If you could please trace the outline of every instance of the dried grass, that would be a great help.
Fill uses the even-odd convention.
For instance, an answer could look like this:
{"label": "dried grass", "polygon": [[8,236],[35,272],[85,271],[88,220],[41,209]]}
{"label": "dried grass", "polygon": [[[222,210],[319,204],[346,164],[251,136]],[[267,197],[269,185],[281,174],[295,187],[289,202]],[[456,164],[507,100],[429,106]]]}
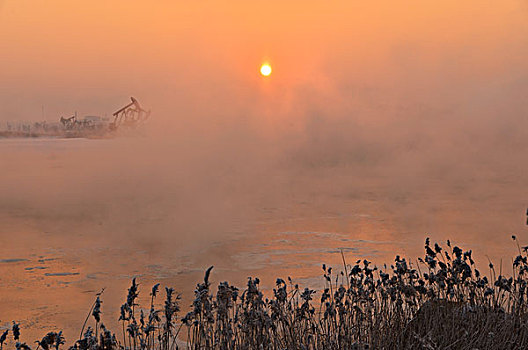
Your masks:
{"label": "dried grass", "polygon": [[[528,349],[528,275],[527,248],[517,245],[519,252],[513,263],[513,275],[509,277],[497,274],[490,261],[488,277],[483,275],[475,267],[471,251],[465,251],[447,241],[448,251],[436,244],[432,246],[427,238],[425,245],[425,256],[414,265],[397,255],[393,265],[380,268],[374,267],[365,259],[348,266],[343,255],[343,271],[334,275],[332,268],[323,265],[323,274],[326,284],[325,290],[302,289],[290,280],[277,279],[273,295],[266,297],[259,288],[259,278],[249,278],[246,288],[242,291],[226,282],[220,283],[214,294],[209,281],[212,266],[206,271],[204,279],[195,289],[195,298],[190,310],[183,318],[178,319],[180,296],[171,288],[165,288],[165,301],[158,304],[159,284],[152,287],[150,309],[141,309],[137,303],[140,288],[134,279],[120,313],[121,335],[117,336],[105,327],[101,320],[101,292],[97,296],[88,316],[93,316],[94,328],[88,327],[70,349],[75,350],[139,349],[144,350],[170,350],[182,348],[182,339],[188,349],[307,349]],[[62,333],[50,332],[37,345],[37,349],[58,349],[65,342]],[[16,349],[29,349],[28,345],[20,342],[19,324],[13,323],[12,331]],[[0,336],[0,350],[6,341],[7,331]]]}

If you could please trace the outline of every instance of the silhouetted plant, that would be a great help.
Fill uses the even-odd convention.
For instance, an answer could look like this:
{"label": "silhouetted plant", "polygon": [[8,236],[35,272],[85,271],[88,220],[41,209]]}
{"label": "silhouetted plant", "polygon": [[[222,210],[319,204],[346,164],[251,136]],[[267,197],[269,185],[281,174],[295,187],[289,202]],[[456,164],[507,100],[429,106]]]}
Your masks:
{"label": "silhouetted plant", "polygon": [[[368,260],[358,260],[352,265],[348,265],[343,254],[343,271],[335,272],[332,267],[322,266],[325,288],[320,291],[300,287],[291,280],[277,279],[272,295],[266,297],[261,290],[259,278],[248,278],[246,288],[242,291],[226,282],[220,282],[215,294],[209,280],[213,266],[207,269],[202,283],[197,284],[191,309],[182,319],[178,320],[180,295],[172,288],[165,288],[166,297],[163,303],[156,304],[160,284],[152,286],[149,310],[138,309],[139,286],[134,277],[125,303],[121,306],[119,320],[122,324],[121,340],[101,323],[101,293],[98,294],[89,314],[94,317],[94,329],[90,325],[70,350],[106,350],[117,349],[152,350],[174,350],[185,344],[188,349],[249,349],[523,349],[528,348],[528,246],[522,248],[513,235],[519,254],[512,262],[513,275],[509,277],[495,271],[493,264],[489,263],[489,275],[484,277],[475,266],[471,250],[465,251],[447,241],[447,250],[426,238],[424,258],[419,258],[416,265],[398,255],[391,266],[374,267]],[[58,349],[65,342],[61,332],[49,332],[37,345],[45,350]],[[20,326],[14,321],[12,331],[16,349],[28,350],[29,346],[20,342]],[[6,342],[8,330],[0,336],[0,348]],[[187,332],[179,333],[185,327]]]}

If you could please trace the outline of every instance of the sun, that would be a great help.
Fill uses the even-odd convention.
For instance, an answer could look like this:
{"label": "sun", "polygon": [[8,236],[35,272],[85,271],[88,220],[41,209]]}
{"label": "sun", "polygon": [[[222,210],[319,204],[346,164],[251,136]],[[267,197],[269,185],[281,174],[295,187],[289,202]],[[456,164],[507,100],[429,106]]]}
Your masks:
{"label": "sun", "polygon": [[260,68],[260,73],[264,76],[268,76],[272,73],[272,69],[270,65],[268,63],[264,63]]}

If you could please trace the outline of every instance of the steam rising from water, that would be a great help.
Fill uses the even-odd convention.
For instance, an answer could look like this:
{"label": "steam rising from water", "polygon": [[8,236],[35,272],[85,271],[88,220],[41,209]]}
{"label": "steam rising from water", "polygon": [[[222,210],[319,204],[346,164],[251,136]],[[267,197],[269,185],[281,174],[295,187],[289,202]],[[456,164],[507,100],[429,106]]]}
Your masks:
{"label": "steam rising from water", "polygon": [[[528,26],[526,5],[515,0],[482,7],[481,2],[429,4],[354,5],[346,1],[327,11],[308,1],[304,11],[273,1],[265,11],[256,13],[249,3],[241,2],[231,8],[221,1],[209,7],[160,2],[147,8],[143,2],[93,2],[81,12],[69,1],[55,1],[54,7],[21,0],[0,3],[0,68],[0,96],[0,122],[42,119],[57,120],[62,115],[110,115],[133,95],[154,112],[144,136],[101,140],[0,140],[0,261],[17,261],[0,264],[8,289],[21,288],[4,301],[35,312],[35,289],[54,300],[110,285],[117,293],[105,300],[105,308],[119,305],[119,294],[133,274],[191,286],[203,267],[214,264],[217,275],[245,281],[239,270],[265,274],[267,269],[308,279],[318,273],[317,264],[332,258],[341,246],[353,256],[360,255],[381,263],[389,261],[395,251],[417,255],[426,234],[437,240],[449,238],[476,250],[474,256],[511,256],[505,241],[512,232],[523,238],[527,190],[523,174],[527,174],[528,112]],[[274,72],[270,79],[261,80],[256,69],[265,55],[272,55]],[[72,310],[71,321],[84,306],[71,302],[54,311]],[[34,42],[36,30],[49,40]]]}

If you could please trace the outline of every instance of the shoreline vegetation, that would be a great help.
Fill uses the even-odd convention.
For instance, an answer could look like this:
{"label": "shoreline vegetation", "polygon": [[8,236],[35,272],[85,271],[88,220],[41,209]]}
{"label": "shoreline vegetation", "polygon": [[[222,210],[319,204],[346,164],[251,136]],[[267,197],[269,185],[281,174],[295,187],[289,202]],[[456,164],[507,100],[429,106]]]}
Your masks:
{"label": "shoreline vegetation", "polygon": [[[213,266],[206,270],[203,281],[198,283],[194,292],[195,299],[186,314],[180,314],[180,295],[172,288],[166,287],[163,292],[157,283],[150,291],[150,305],[138,305],[139,286],[134,277],[118,316],[121,329],[110,331],[101,318],[103,290],[98,294],[86,318],[78,340],[68,339],[69,350],[99,350],[124,349],[147,350],[202,349],[297,349],[301,350],[330,349],[482,349],[528,349],[528,247],[521,247],[512,235],[519,254],[512,261],[512,276],[505,276],[490,262],[484,274],[475,267],[471,250],[465,251],[447,241],[445,248],[425,240],[425,256],[413,263],[397,255],[393,264],[376,267],[366,260],[358,260],[351,264],[347,263],[343,254],[342,271],[336,272],[330,267],[321,265],[326,287],[320,291],[300,287],[289,278],[285,280],[278,278],[272,295],[264,295],[259,288],[259,278],[248,278],[247,287],[242,290],[225,282],[220,282],[215,291],[209,281]],[[61,331],[49,333],[35,343],[22,341],[20,325],[14,321],[11,328],[0,332],[0,349],[35,350],[66,349],[65,341]]]}

